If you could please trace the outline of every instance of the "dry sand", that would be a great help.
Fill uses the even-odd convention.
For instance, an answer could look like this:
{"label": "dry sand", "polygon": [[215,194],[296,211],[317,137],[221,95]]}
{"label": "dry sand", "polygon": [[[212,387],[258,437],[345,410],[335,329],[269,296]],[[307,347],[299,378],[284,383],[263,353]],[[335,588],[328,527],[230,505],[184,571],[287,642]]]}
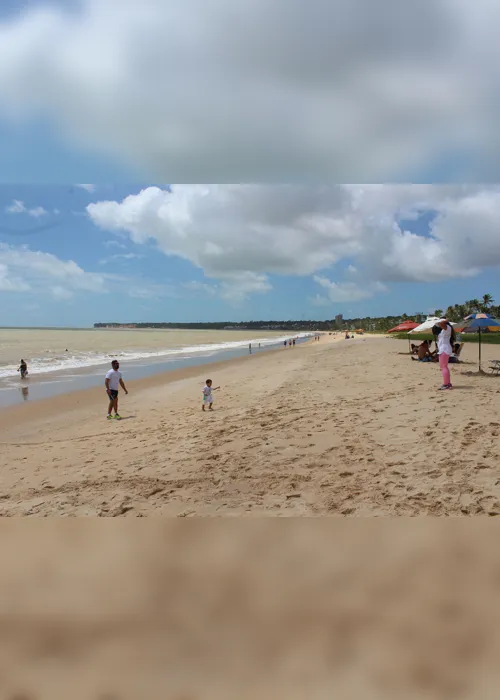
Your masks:
{"label": "dry sand", "polygon": [[[175,516],[308,515],[500,515],[500,379],[470,374],[476,372],[477,346],[466,345],[463,356],[466,363],[452,367],[455,390],[439,393],[439,366],[410,362],[405,342],[364,336],[348,342],[327,338],[300,346],[129,384],[130,396],[121,398],[122,422],[106,423],[106,397],[99,389],[0,411],[1,472],[0,507],[1,516],[28,515],[126,516],[169,515]],[[201,391],[207,373],[221,386],[214,413],[201,414]],[[486,358],[500,358],[500,348],[491,345],[485,349]]]}

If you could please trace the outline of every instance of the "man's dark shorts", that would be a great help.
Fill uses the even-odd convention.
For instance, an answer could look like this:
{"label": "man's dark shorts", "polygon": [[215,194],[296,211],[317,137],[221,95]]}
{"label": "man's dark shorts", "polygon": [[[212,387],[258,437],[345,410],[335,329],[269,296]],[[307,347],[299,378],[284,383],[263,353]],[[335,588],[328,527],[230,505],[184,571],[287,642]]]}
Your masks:
{"label": "man's dark shorts", "polygon": [[118,390],[109,390],[109,397],[113,400],[115,400],[117,397],[118,399]]}

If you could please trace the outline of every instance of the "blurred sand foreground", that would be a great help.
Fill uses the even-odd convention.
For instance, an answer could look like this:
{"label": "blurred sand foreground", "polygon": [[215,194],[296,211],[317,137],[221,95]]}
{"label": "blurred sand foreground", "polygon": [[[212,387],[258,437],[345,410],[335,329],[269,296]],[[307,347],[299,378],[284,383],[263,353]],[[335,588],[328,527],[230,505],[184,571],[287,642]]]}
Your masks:
{"label": "blurred sand foreground", "polygon": [[[109,423],[105,420],[107,401],[103,390],[95,389],[0,411],[0,515],[77,515],[81,516],[216,515],[500,515],[500,378],[476,376],[477,346],[465,345],[464,364],[453,366],[454,392],[437,392],[441,380],[438,366],[409,361],[406,342],[383,338],[359,337],[349,342],[326,337],[320,341],[207,367],[130,383],[130,396],[121,398],[121,414],[126,420]],[[221,387],[213,414],[201,412],[201,391],[207,374]],[[486,356],[497,357],[500,350],[493,346],[485,347]]]}
{"label": "blurred sand foreground", "polygon": [[497,530],[490,519],[292,519],[285,522],[274,519],[138,520],[9,520],[0,529],[0,700],[246,700],[306,699],[319,700],[440,700],[497,700],[500,685],[498,653],[500,563]]}

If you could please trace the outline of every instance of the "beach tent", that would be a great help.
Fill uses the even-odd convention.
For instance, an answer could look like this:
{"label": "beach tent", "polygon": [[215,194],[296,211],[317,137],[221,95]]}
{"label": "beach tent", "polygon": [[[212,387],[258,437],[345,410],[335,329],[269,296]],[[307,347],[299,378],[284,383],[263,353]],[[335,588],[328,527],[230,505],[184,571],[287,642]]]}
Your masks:
{"label": "beach tent", "polygon": [[410,331],[418,326],[418,324],[412,321],[406,321],[393,328],[388,331],[389,334],[394,333],[410,332]]}

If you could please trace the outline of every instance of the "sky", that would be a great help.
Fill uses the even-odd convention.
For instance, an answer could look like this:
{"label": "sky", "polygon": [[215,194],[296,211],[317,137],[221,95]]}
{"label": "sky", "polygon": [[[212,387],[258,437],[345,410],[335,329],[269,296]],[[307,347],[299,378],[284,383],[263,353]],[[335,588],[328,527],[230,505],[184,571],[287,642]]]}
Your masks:
{"label": "sky", "polygon": [[[500,5],[492,0],[425,0],[413,4],[366,0],[255,0],[248,2],[192,0],[128,0],[126,13],[118,0],[5,0],[0,7],[0,325],[89,325],[97,321],[185,321],[270,318],[324,318],[426,312],[490,292],[498,299],[500,188],[489,183],[498,182],[500,109],[498,71]],[[263,183],[215,185],[161,183]],[[393,183],[382,185],[324,183]]]}
{"label": "sky", "polygon": [[3,0],[0,7],[0,182],[112,182],[116,181],[217,182],[307,181],[311,182],[498,181],[500,139],[497,128],[500,110],[498,69],[500,48],[496,31],[500,18],[500,4],[490,0],[422,0],[418,3],[364,0],[259,0],[230,2],[226,0],[128,0],[126,13],[121,0]]}
{"label": "sky", "polygon": [[263,319],[332,319],[337,313],[352,317],[426,313],[488,293],[500,300],[498,268],[500,264],[500,187],[453,185],[241,185],[78,184],[72,185],[0,185],[0,326],[90,326],[96,322],[168,321],[179,322]]}

